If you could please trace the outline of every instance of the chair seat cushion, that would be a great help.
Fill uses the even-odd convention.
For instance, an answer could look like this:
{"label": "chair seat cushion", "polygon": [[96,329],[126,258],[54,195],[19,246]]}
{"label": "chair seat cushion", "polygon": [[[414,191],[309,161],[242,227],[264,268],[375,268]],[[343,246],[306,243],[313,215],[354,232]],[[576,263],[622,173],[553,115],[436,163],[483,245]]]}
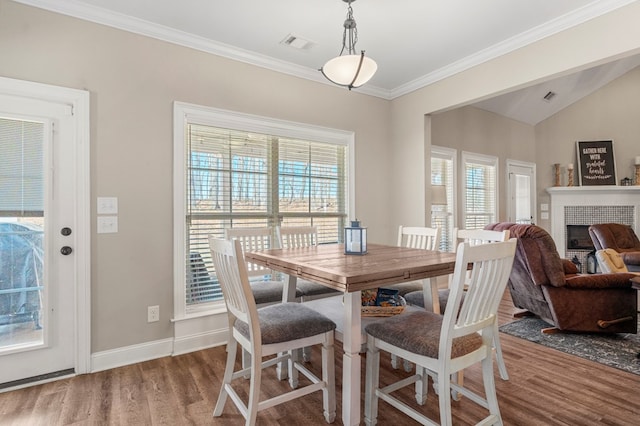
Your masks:
{"label": "chair seat cushion", "polygon": [[[444,316],[425,311],[418,311],[395,316],[367,325],[365,331],[373,337],[384,341],[399,348],[421,355],[437,359],[439,354],[439,342],[443,317]],[[482,337],[477,333],[453,339],[451,358],[457,358],[478,349],[482,344]]]}
{"label": "chair seat cushion", "polygon": [[[415,291],[417,292],[412,292],[405,295],[405,299],[407,303],[412,305],[419,306],[424,308],[424,295],[423,291]],[[444,314],[449,296],[449,289],[438,290],[438,296],[440,307],[440,313]],[[465,292],[462,297],[464,301]]]}
{"label": "chair seat cushion", "polygon": [[398,290],[398,294],[403,297],[407,294],[411,292],[422,291],[424,287],[423,283],[420,281],[413,281],[409,282],[402,283],[383,286],[386,288],[389,288]]}
{"label": "chair seat cushion", "polygon": [[[250,282],[256,305],[260,305],[266,303],[275,303],[282,302],[283,294],[283,289],[284,283],[281,281],[266,281],[257,280]],[[296,297],[301,297],[302,293],[298,288],[296,291]]]}
{"label": "chair seat cushion", "polygon": [[297,282],[297,292],[300,292],[303,297],[315,296],[319,295],[338,294],[343,292],[333,289],[324,285],[306,280],[298,279]]}
{"label": "chair seat cushion", "polygon": [[[324,315],[299,303],[279,303],[281,304],[270,305],[257,310],[258,313],[263,344],[271,344],[290,341],[325,333],[336,329],[336,324]],[[244,336],[249,339],[249,329],[248,324],[240,321],[236,321],[235,328]]]}

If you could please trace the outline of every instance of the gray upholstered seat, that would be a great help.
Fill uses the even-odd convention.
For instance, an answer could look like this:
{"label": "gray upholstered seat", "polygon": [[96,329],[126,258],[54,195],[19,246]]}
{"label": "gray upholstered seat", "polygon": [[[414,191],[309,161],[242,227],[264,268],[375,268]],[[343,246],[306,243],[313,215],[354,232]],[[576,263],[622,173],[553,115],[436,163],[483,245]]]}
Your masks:
{"label": "gray upholstered seat", "polygon": [[[255,301],[257,305],[262,305],[282,302],[283,298],[283,289],[284,285],[283,281],[274,281],[268,280],[264,281],[260,280],[252,280],[250,284]],[[296,298],[302,297],[303,293],[302,289],[296,288]]]}
{"label": "gray upholstered seat", "polygon": [[[413,353],[433,358],[438,358],[440,337],[443,316],[425,311],[418,311],[394,317],[368,325],[365,330],[371,336],[384,339],[390,344]],[[477,350],[482,344],[482,337],[478,334],[469,334],[458,338],[454,338],[452,344],[452,357],[456,358]],[[406,326],[411,323],[411,327]]]}
{"label": "gray upholstered seat", "polygon": [[[270,344],[283,342],[313,336],[335,330],[336,324],[324,315],[299,303],[282,303],[275,305],[271,305],[258,309],[258,315],[263,344]],[[235,327],[244,337],[249,338],[249,327],[247,323],[240,321],[236,321]]]}
{"label": "gray upholstered seat", "polygon": [[[418,291],[413,291],[404,295],[407,304],[418,306],[424,308],[424,294],[422,290]],[[442,289],[438,291],[438,296],[440,308],[440,313],[443,314],[446,308],[447,302],[449,297],[450,289]]]}

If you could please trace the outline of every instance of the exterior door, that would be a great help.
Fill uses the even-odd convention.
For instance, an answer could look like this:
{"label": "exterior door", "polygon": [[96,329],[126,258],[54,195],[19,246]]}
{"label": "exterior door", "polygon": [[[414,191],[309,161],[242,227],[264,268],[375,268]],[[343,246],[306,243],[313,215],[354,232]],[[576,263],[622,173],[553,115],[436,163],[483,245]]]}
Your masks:
{"label": "exterior door", "polygon": [[[76,179],[84,173],[79,173],[78,140],[78,116],[74,114],[75,103],[60,99],[47,99],[47,91],[38,91],[38,97],[31,97],[16,88],[26,83],[2,78],[0,85],[0,361],[0,388],[11,388],[28,382],[87,371],[88,343],[80,333],[78,322],[87,320],[89,310],[78,310],[78,303],[85,303],[77,297],[83,293],[80,289],[89,284],[77,262],[87,262],[88,257],[76,253],[84,248],[89,229],[78,216],[79,193]],[[50,86],[37,85],[36,89],[45,89]]]}
{"label": "exterior door", "polygon": [[507,160],[507,179],[508,201],[508,221],[523,224],[533,224],[535,221],[535,207],[536,203],[535,194],[535,164],[531,163],[520,162],[512,160]]}

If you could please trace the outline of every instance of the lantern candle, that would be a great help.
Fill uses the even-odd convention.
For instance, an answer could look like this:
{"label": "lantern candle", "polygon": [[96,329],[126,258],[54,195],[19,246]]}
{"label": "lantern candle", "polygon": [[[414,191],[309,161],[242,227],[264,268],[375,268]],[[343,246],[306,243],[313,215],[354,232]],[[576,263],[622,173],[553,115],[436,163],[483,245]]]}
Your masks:
{"label": "lantern candle", "polygon": [[360,222],[356,219],[355,221],[351,221],[351,226],[344,229],[345,233],[344,238],[344,250],[345,254],[353,254],[362,255],[367,253],[367,248],[366,235],[367,229],[360,226]]}

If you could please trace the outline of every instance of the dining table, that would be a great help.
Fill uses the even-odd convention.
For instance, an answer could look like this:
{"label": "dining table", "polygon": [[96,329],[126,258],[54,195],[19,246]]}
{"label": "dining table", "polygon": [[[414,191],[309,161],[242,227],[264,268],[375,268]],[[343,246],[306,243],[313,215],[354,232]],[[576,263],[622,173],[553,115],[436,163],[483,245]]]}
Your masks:
{"label": "dining table", "polygon": [[298,278],[315,282],[343,292],[343,303],[341,323],[344,329],[342,333],[343,344],[342,419],[344,425],[358,425],[361,421],[361,360],[360,353],[363,341],[361,310],[362,306],[361,295],[362,290],[374,289],[388,285],[421,280],[424,287],[424,305],[439,313],[438,292],[437,285],[432,285],[431,278],[452,274],[455,267],[455,253],[402,247],[378,244],[368,244],[367,253],[362,255],[345,254],[344,244],[322,244],[308,247],[280,249],[270,249],[245,253],[245,260],[288,275],[283,292],[283,301],[293,301],[295,297],[296,283]]}

